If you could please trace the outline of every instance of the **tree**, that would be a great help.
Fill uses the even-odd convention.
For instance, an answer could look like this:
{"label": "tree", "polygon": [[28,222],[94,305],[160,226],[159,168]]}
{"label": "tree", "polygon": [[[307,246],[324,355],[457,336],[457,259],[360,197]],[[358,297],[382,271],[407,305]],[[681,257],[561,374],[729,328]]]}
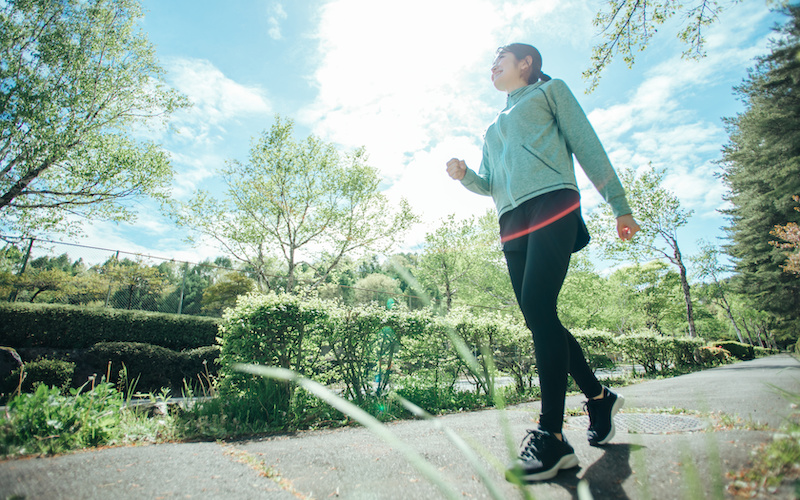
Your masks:
{"label": "tree", "polygon": [[[786,250],[787,261],[786,265],[781,266],[785,272],[800,274],[800,227],[797,223],[791,222],[785,225],[778,225],[769,233],[783,240],[782,242],[771,242],[775,247]],[[800,202],[800,196],[794,196],[793,198],[796,202]],[[800,206],[794,209],[800,211]]]}
{"label": "tree", "polygon": [[243,273],[234,271],[228,271],[222,275],[221,279],[210,285],[202,292],[202,311],[207,314],[220,316],[226,309],[235,307],[237,298],[242,295],[252,292],[255,288],[255,283]]}
{"label": "tree", "polygon": [[609,284],[608,280],[597,274],[591,261],[582,253],[573,254],[567,275],[558,297],[558,308],[559,318],[566,329],[612,328],[611,324],[607,324],[604,320],[610,310],[614,308],[615,301],[620,299],[619,294],[609,294]]}
{"label": "tree", "polygon": [[164,197],[172,178],[172,170],[166,152],[153,142],[134,140],[131,130],[150,126],[188,104],[185,98],[166,88],[162,82],[163,70],[158,66],[152,47],[136,25],[142,12],[136,0],[9,0],[0,4],[0,177],[0,226],[3,230],[31,234],[38,231],[80,231],[79,222],[67,219],[70,214],[130,221],[133,215],[123,202],[128,198],[146,195]]}
{"label": "tree", "polygon": [[494,209],[490,209],[475,220],[476,237],[474,239],[475,244],[472,250],[471,257],[476,263],[466,275],[465,284],[460,293],[460,297],[466,304],[496,308],[509,308],[513,313],[521,316],[511,282],[505,257],[499,237],[497,214]]}
{"label": "tree", "polygon": [[113,299],[114,304],[122,305],[129,310],[133,309],[156,310],[155,298],[160,296],[167,289],[168,283],[162,272],[156,268],[147,266],[141,263],[125,259],[119,261],[112,259],[103,265],[102,272],[111,279],[112,283],[120,288]]}
{"label": "tree", "polygon": [[497,232],[491,236],[485,235],[475,217],[457,221],[452,213],[432,232],[426,234],[424,248],[419,261],[420,280],[435,289],[444,302],[445,310],[450,311],[457,296],[469,287],[470,278],[483,269],[484,262],[478,256],[493,244],[497,244]]}
{"label": "tree", "polygon": [[608,278],[608,285],[614,296],[609,298],[608,307],[612,311],[606,314],[617,323],[616,331],[623,333],[645,329],[651,330],[662,334],[673,333],[686,329],[682,320],[682,312],[680,281],[677,273],[669,269],[669,265],[662,260],[654,260],[643,264],[634,264],[614,271]]}
{"label": "tree", "polygon": [[800,320],[800,276],[782,271],[788,258],[785,251],[770,244],[775,226],[800,223],[800,213],[794,210],[796,204],[793,198],[800,190],[800,95],[797,90],[797,83],[800,79],[800,60],[796,57],[800,49],[800,6],[795,5],[784,10],[790,19],[777,31],[782,35],[773,42],[770,53],[757,59],[756,65],[736,91],[745,105],[745,111],[734,117],[725,119],[730,138],[723,150],[721,177],[730,191],[726,198],[732,207],[723,211],[729,221],[728,232],[730,243],[726,250],[733,260],[735,273],[732,282],[737,292],[750,298],[756,309],[773,314],[775,320],[770,325],[776,327],[780,338],[796,338]]}
{"label": "tree", "polygon": [[398,282],[392,278],[382,273],[372,273],[356,281],[354,293],[357,302],[363,304],[372,302],[376,302],[381,305],[386,305],[388,300],[394,298],[396,301],[401,292]]}
{"label": "tree", "polygon": [[[635,61],[636,53],[644,50],[657,32],[659,27],[675,16],[683,17],[684,22],[677,32],[677,36],[687,47],[682,54],[683,58],[698,59],[706,55],[704,30],[717,21],[720,13],[724,9],[742,1],[740,0],[695,0],[688,5],[670,0],[610,0],[605,3],[605,8],[596,14],[593,24],[596,28],[600,28],[600,35],[603,40],[593,48],[590,68],[583,72],[583,76],[589,83],[589,92],[595,89],[599,83],[601,73],[612,61],[617,54],[621,54],[628,67],[632,67]],[[787,0],[767,0],[768,4],[787,4]]]}
{"label": "tree", "polygon": [[414,253],[399,253],[389,256],[385,263],[383,273],[398,282],[401,292],[408,297],[408,305],[409,309],[417,309],[422,308],[430,303],[429,294],[423,290],[416,276],[419,259],[419,255]]}
{"label": "tree", "polygon": [[622,172],[620,177],[626,191],[633,213],[640,223],[641,231],[629,242],[623,242],[607,231],[614,226],[611,208],[606,204],[592,216],[591,223],[607,256],[629,256],[637,260],[653,256],[662,257],[677,267],[684,298],[689,337],[697,337],[694,320],[691,294],[687,271],[679,245],[677,231],[687,223],[692,211],[681,208],[678,198],[662,186],[665,172],[657,170],[651,164],[638,175],[628,171]]}
{"label": "tree", "polygon": [[722,265],[719,261],[720,250],[707,242],[702,242],[700,248],[700,254],[691,258],[697,270],[697,276],[702,279],[711,279],[706,288],[706,294],[709,299],[722,308],[731,323],[739,342],[745,342],[738,324],[734,316],[731,303],[728,299],[728,296],[730,291],[728,281],[722,278],[722,274],[730,271],[727,267]]}
{"label": "tree", "polygon": [[345,256],[364,251],[385,252],[417,219],[404,199],[395,211],[379,189],[380,179],[376,169],[367,165],[367,154],[362,148],[348,155],[341,155],[330,145],[311,135],[303,143],[293,140],[293,122],[276,117],[274,125],[253,142],[248,162],[229,161],[221,173],[228,188],[226,199],[218,200],[206,191],[198,191],[189,203],[173,205],[173,216],[178,224],[214,239],[235,258],[252,266],[266,282],[270,282],[264,267],[273,253],[281,257],[286,278],[285,289],[292,292],[296,284],[296,274],[301,264],[311,267],[313,262],[324,262],[324,266],[314,269],[312,288],[320,285]]}

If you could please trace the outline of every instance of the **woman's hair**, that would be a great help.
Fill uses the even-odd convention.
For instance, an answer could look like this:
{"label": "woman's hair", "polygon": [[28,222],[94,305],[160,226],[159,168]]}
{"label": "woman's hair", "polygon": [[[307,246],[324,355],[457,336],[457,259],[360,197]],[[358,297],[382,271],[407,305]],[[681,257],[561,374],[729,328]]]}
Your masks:
{"label": "woman's hair", "polygon": [[518,60],[523,60],[530,55],[532,59],[531,71],[528,76],[528,84],[533,84],[540,80],[547,81],[552,78],[541,71],[542,63],[542,58],[540,52],[534,47],[527,44],[517,43],[514,43],[497,48],[497,55],[507,52],[511,52]]}

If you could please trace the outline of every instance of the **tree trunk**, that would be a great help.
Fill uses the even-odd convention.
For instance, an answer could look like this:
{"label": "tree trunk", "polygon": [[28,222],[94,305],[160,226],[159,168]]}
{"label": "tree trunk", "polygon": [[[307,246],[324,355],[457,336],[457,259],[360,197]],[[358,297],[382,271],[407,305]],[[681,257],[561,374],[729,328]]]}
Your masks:
{"label": "tree trunk", "polygon": [[742,325],[747,335],[748,339],[750,345],[755,345],[751,334],[746,321],[742,318]]}
{"label": "tree trunk", "polygon": [[290,294],[293,290],[295,282],[294,276],[296,263],[295,262],[294,247],[290,248],[289,257],[287,264],[288,266],[287,277],[286,292]]}
{"label": "tree trunk", "polygon": [[725,297],[723,292],[720,291],[721,297],[721,304],[733,326],[738,339],[740,343],[745,343],[740,329],[732,313],[730,305]]}
{"label": "tree trunk", "polygon": [[449,280],[445,280],[445,288],[446,308],[447,312],[450,312],[452,303],[452,297],[453,291],[452,293],[451,285]]}
{"label": "tree trunk", "polygon": [[674,247],[674,254],[676,263],[679,268],[680,279],[686,304],[687,319],[689,328],[689,336],[693,338],[697,337],[693,313],[693,308],[691,299],[690,288],[688,281],[686,269],[682,261],[682,256],[676,241]]}
{"label": "tree trunk", "polygon": [[757,339],[759,343],[760,347],[764,348],[766,347],[763,340],[762,339],[760,330],[758,327],[754,327],[754,329]]}

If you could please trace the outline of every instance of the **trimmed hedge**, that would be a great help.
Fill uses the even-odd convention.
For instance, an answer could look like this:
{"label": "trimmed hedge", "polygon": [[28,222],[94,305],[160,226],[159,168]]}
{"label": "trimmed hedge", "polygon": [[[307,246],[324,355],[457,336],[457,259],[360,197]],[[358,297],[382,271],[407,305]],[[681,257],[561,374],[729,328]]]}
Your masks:
{"label": "trimmed hedge", "polygon": [[[49,387],[56,387],[64,391],[71,385],[74,372],[75,372],[75,363],[53,359],[42,359],[35,361],[24,364],[25,376],[21,386],[22,392],[31,392],[33,388],[34,383],[41,383]],[[2,393],[9,394],[16,390],[19,383],[21,368],[16,368],[3,382]]]}
{"label": "trimmed hedge", "polygon": [[730,355],[740,360],[751,360],[755,358],[755,354],[753,346],[735,341],[722,341],[716,342],[710,345],[721,348],[729,352]]}
{"label": "trimmed hedge", "polygon": [[136,390],[143,392],[156,391],[162,387],[180,388],[182,360],[180,353],[164,347],[144,343],[126,342],[103,342],[95,345],[86,352],[86,359],[91,365],[105,368],[111,362],[112,376],[117,375],[124,365],[127,372],[127,376],[130,381],[138,379]]}
{"label": "trimmed hedge", "polygon": [[66,305],[18,303],[0,303],[0,336],[3,340],[3,345],[14,348],[33,347],[68,348],[87,348],[99,342],[140,342],[178,350],[214,345],[218,334],[219,319],[184,315],[99,308],[90,308]]}

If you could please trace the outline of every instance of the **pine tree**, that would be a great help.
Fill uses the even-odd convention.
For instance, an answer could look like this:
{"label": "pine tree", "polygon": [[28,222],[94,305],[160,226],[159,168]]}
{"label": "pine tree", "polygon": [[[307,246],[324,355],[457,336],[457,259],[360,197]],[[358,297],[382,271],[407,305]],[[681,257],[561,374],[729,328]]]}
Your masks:
{"label": "pine tree", "polygon": [[800,98],[797,87],[800,79],[800,5],[783,9],[789,18],[784,26],[779,29],[770,54],[757,59],[757,63],[741,86],[735,89],[745,104],[747,111],[726,120],[730,137],[723,151],[723,178],[729,188],[731,208],[725,211],[731,223],[727,230],[731,241],[728,250],[735,263],[734,284],[739,292],[749,297],[755,307],[772,314],[776,321],[774,326],[779,338],[796,337],[800,324],[800,280],[797,275],[783,272],[787,254],[769,243],[776,238],[770,235],[775,226],[799,221],[792,196],[800,193]]}

